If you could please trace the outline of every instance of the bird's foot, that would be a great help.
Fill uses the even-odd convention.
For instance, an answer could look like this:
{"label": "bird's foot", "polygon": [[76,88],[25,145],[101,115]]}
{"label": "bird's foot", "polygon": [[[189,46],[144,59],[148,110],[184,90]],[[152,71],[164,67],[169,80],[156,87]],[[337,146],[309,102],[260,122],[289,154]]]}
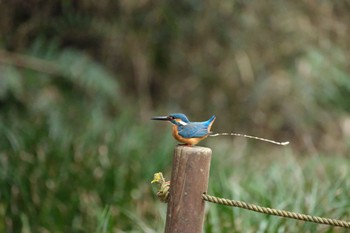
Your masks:
{"label": "bird's foot", "polygon": [[177,144],[180,146],[187,146],[192,147],[193,145],[192,144],[188,144],[184,143],[185,144]]}

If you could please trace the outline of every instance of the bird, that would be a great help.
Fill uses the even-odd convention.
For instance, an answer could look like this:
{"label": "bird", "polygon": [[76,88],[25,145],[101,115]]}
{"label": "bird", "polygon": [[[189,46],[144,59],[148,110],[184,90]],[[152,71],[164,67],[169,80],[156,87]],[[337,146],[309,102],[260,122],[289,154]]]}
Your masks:
{"label": "bird", "polygon": [[208,121],[196,122],[192,122],[188,119],[186,115],[182,113],[174,113],[167,116],[160,116],[152,117],[151,120],[167,121],[173,124],[172,130],[172,134],[174,138],[178,141],[183,143],[188,146],[193,146],[197,144],[202,140],[210,136],[214,137],[219,136],[235,136],[248,138],[262,141],[282,146],[285,146],[289,144],[289,141],[281,142],[259,137],[244,134],[234,133],[214,133],[210,131],[213,124],[217,116],[213,115]]}
{"label": "bird", "polygon": [[192,122],[188,119],[186,115],[182,113],[173,113],[167,116],[160,116],[152,117],[151,120],[155,120],[166,121],[170,122],[173,125],[172,130],[172,134],[175,139],[180,142],[188,146],[193,146],[197,144],[202,140],[209,136],[212,132],[210,131],[213,124],[217,116],[213,115],[208,121],[196,122]]}

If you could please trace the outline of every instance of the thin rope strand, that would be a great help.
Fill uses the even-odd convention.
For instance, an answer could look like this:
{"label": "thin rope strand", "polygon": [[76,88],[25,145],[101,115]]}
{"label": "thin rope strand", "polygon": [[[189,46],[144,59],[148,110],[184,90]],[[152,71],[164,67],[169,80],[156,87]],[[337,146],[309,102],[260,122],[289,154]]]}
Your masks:
{"label": "thin rope strand", "polygon": [[272,140],[264,138],[253,136],[243,134],[233,133],[217,133],[213,134],[208,135],[214,137],[219,136],[235,136],[248,138],[258,140],[263,141],[274,144],[285,146],[289,144],[289,141],[283,142],[279,142]]}

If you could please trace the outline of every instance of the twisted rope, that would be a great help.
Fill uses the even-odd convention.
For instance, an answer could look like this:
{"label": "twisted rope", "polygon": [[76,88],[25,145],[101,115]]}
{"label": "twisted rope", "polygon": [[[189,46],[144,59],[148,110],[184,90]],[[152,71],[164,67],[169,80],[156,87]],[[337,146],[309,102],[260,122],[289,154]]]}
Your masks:
{"label": "twisted rope", "polygon": [[263,207],[256,205],[247,203],[240,201],[226,199],[208,195],[204,193],[201,198],[206,201],[218,204],[229,206],[237,207],[257,212],[282,217],[294,219],[322,224],[341,227],[346,228],[350,228],[350,222],[339,220],[333,219],[314,216],[303,214],[282,210],[272,209],[274,208]]}
{"label": "twisted rope", "polygon": [[[346,228],[350,228],[350,222],[339,220],[308,215],[282,210],[272,209],[274,208],[263,207],[256,205],[240,201],[226,199],[213,196],[203,193],[201,198],[205,201],[213,203],[218,204],[229,206],[237,207],[257,212],[272,215],[299,220],[321,224]],[[169,194],[170,182],[165,180],[161,172],[154,174],[154,180],[150,183],[158,183],[159,187],[157,194],[158,198],[163,202],[168,202],[169,198]]]}

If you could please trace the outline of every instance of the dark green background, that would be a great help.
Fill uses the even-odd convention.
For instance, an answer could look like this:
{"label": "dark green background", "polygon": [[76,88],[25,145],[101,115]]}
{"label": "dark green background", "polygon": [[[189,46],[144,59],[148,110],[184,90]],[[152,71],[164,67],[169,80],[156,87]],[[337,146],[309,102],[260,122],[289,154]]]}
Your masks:
{"label": "dark green background", "polygon": [[[212,147],[213,151],[210,191],[216,195],[244,200],[265,205],[337,218],[348,218],[350,185],[348,164],[350,125],[350,53],[349,32],[350,24],[350,1],[233,1],[229,0],[209,1],[110,0],[94,1],[50,0],[8,1],[0,0],[0,232],[163,232],[166,206],[156,200],[150,182],[155,172],[163,171],[169,179],[172,151],[176,142],[171,138],[169,125],[149,121],[151,116],[183,111],[193,121],[207,120],[213,114],[218,115],[212,131],[243,133],[292,143],[287,148],[239,138],[211,138],[200,144]],[[273,218],[210,205],[205,225],[206,232],[342,232],[335,229]]]}

